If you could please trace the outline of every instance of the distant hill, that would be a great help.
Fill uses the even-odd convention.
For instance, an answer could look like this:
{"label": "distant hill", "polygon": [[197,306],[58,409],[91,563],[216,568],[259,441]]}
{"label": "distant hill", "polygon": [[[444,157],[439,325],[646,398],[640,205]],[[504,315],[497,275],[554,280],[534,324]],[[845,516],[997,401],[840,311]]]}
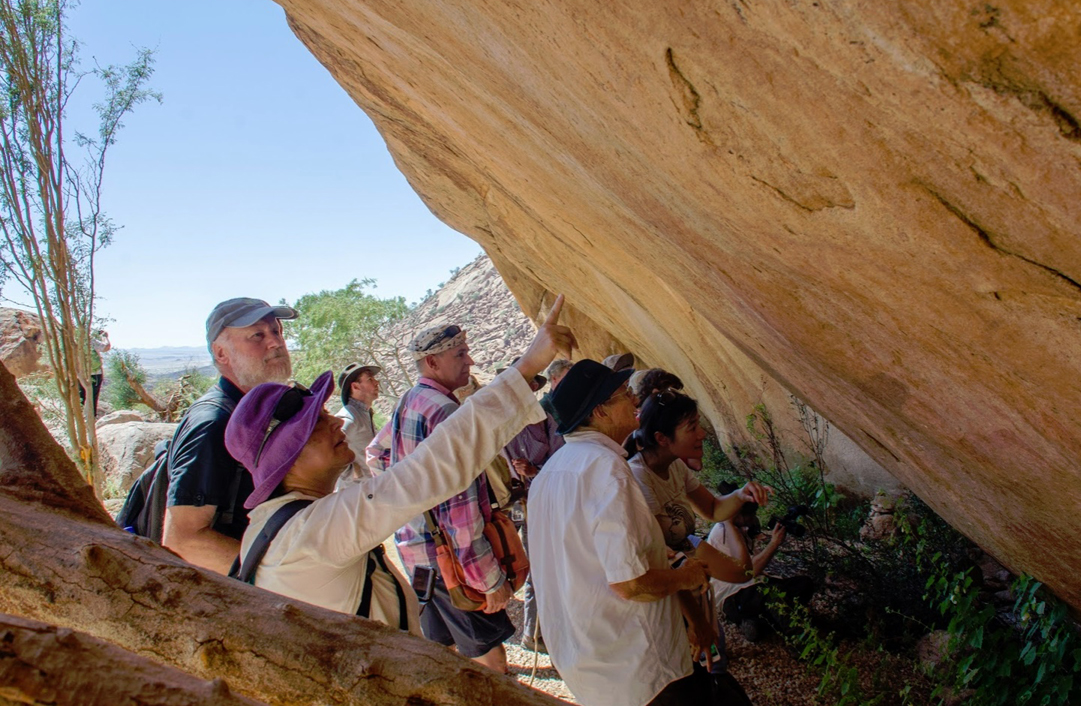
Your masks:
{"label": "distant hill", "polygon": [[205,347],[170,347],[166,346],[154,348],[130,348],[125,350],[138,356],[141,363],[151,378],[166,377],[173,377],[187,368],[194,366],[198,368],[200,372],[212,375],[216,374],[212,364],[211,356]]}

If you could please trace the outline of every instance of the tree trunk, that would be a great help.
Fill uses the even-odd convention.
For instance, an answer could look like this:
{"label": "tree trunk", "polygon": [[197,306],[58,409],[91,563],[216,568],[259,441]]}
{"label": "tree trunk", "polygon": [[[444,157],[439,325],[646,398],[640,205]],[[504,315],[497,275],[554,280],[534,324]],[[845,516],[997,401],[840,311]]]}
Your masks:
{"label": "tree trunk", "polygon": [[146,390],[136,378],[133,372],[121,360],[120,365],[127,383],[142,403],[149,407],[164,418],[168,419],[168,411],[165,405],[164,405]]}
{"label": "tree trunk", "polygon": [[376,623],[291,600],[190,565],[162,547],[116,528],[66,455],[51,438],[5,368],[0,365],[0,549],[0,611],[86,632],[152,660],[167,664],[204,679],[223,679],[239,693],[273,704],[554,704],[559,702],[453,654],[445,648]]}
{"label": "tree trunk", "polygon": [[159,706],[186,706],[195,703],[217,706],[257,706],[257,702],[232,694],[222,680],[207,681],[195,678],[179,670],[161,665],[88,635],[12,616],[0,615],[0,703],[37,704],[56,706],[115,706],[119,704],[155,704]]}

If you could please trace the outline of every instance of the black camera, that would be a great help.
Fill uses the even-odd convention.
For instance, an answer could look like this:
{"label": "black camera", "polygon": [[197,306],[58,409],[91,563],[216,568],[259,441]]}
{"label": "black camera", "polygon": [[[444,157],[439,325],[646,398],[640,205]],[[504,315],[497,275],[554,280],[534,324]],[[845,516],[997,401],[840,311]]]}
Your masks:
{"label": "black camera", "polygon": [[419,603],[424,604],[431,600],[433,592],[436,573],[433,568],[421,566],[416,566],[411,584],[413,589],[417,595]]}
{"label": "black camera", "polygon": [[783,517],[775,515],[771,517],[767,526],[769,530],[772,530],[779,524],[786,529],[787,534],[797,538],[803,537],[806,533],[806,529],[803,525],[799,523],[799,518],[809,514],[809,508],[804,505],[797,505],[788,507],[786,514]]}

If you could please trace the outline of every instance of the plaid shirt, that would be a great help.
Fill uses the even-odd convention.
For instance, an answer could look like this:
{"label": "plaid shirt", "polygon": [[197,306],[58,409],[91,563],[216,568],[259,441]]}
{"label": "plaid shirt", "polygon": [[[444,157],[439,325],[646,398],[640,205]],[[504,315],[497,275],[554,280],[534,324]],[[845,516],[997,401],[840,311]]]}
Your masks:
{"label": "plaid shirt", "polygon": [[[490,514],[486,476],[482,473],[465,491],[433,508],[432,513],[448,541],[455,549],[469,585],[479,591],[492,592],[505,582],[505,575],[492,553],[491,546],[483,534],[483,527]],[[400,399],[391,420],[390,473],[394,472],[393,465],[409,454],[460,406],[448,389],[431,379],[422,376],[419,382]],[[395,532],[395,541],[406,570],[412,578],[416,566],[436,567],[436,546],[427,530],[425,518],[422,514]]]}
{"label": "plaid shirt", "polygon": [[[545,421],[526,426],[503,450],[502,454],[511,464],[511,473],[518,477],[512,462],[516,459],[525,459],[540,469],[549,458],[565,443],[563,437],[556,432],[557,424],[550,413]],[[523,481],[528,485],[532,479],[524,478]]]}

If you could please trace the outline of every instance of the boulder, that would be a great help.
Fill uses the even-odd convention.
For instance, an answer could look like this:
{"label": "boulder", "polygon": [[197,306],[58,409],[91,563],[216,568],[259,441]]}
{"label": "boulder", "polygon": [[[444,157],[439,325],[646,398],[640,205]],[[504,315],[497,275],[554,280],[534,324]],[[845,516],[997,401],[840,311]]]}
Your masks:
{"label": "boulder", "polygon": [[146,417],[140,412],[133,410],[118,410],[99,417],[96,422],[96,426],[99,430],[103,427],[113,424],[120,424],[130,422],[143,422],[147,421]]}
{"label": "boulder", "polygon": [[558,291],[565,294],[586,355],[602,356],[613,338],[647,364],[663,365],[683,377],[729,443],[746,436],[743,420],[757,402],[783,408],[790,393],[801,398],[957,528],[1017,572],[1027,571],[1081,609],[1081,512],[1081,375],[1081,81],[1076,2],[1066,0],[827,3],[820,2],[636,3],[624,6],[581,2],[510,3],[486,0],[405,3],[278,0],[296,34],[378,126],[399,168],[437,216],[482,244],[529,317],[541,315]]}
{"label": "boulder", "polygon": [[176,424],[131,421],[108,425],[98,429],[97,434],[103,474],[106,479],[106,486],[116,488],[120,495],[125,495],[132,484],[154,458],[154,447],[160,441],[171,438],[176,428]]}
{"label": "boulder", "polygon": [[41,346],[43,338],[40,319],[36,314],[24,310],[0,307],[0,360],[16,378],[50,369],[47,362],[43,361]]}
{"label": "boulder", "polygon": [[951,635],[945,630],[935,630],[923,636],[916,644],[917,661],[925,673],[931,673],[935,670],[946,655]]}

